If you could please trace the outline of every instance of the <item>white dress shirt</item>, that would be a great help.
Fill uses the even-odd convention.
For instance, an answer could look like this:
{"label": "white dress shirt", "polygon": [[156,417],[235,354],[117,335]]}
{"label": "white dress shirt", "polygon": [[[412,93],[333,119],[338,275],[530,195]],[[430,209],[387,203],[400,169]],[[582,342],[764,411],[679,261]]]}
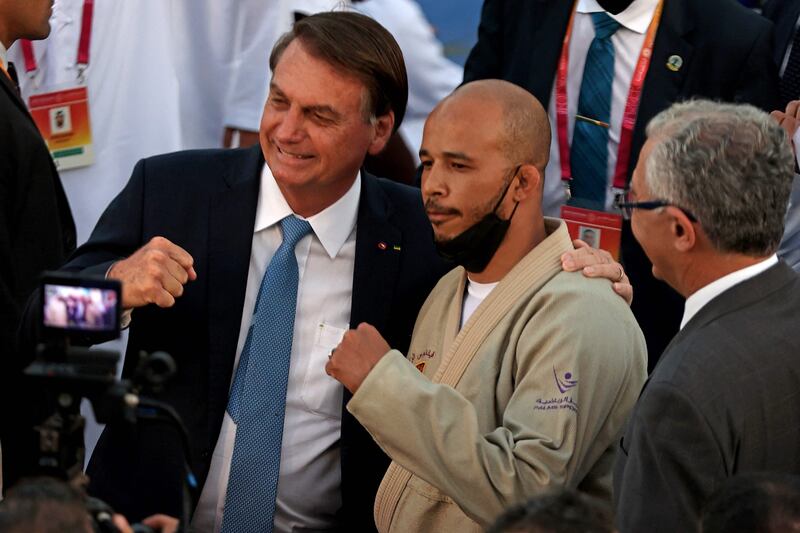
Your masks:
{"label": "white dress shirt", "polygon": [[[622,120],[634,70],[644,43],[646,33],[659,0],[634,0],[629,7],[617,15],[608,15],[622,25],[611,38],[615,53],[608,149],[608,167],[609,185],[606,198],[606,208],[612,207],[613,197],[611,188],[618,152]],[[567,79],[568,117],[568,138],[571,146],[573,129],[587,53],[595,34],[591,13],[605,11],[595,0],[579,0],[576,11],[569,48],[569,61]],[[550,154],[550,159],[545,171],[544,212],[546,216],[559,216],[559,209],[567,199],[565,187],[562,181],[556,121],[555,94],[555,79],[548,109],[553,138]]]}
{"label": "white dress shirt", "polygon": [[680,327],[681,330],[706,304],[721,294],[734,286],[763,272],[777,263],[778,259],[776,253],[760,262],[726,275],[703,287],[688,297],[685,303],[685,308],[683,318]]}
{"label": "white dress shirt", "polygon": [[[313,231],[298,242],[296,249],[299,271],[298,297],[288,382],[283,438],[275,515],[275,531],[325,531],[335,527],[334,514],[341,506],[340,436],[343,386],[325,373],[328,356],[349,326],[355,253],[356,218],[360,195],[361,179],[360,174],[347,193],[334,204],[308,219]],[[235,365],[237,366],[250,324],[260,285],[267,266],[282,241],[279,221],[293,213],[280,191],[268,167],[264,165],[257,208],[247,284]],[[237,426],[226,412],[207,478],[192,524],[196,531],[219,531],[221,526]]]}

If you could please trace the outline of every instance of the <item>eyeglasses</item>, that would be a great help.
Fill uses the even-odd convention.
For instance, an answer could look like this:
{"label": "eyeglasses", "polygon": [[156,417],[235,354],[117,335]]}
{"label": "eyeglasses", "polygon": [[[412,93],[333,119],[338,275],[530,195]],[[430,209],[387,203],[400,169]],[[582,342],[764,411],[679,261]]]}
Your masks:
{"label": "eyeglasses", "polygon": [[698,222],[697,218],[689,211],[666,200],[654,200],[637,202],[631,201],[630,193],[626,192],[616,197],[615,207],[621,210],[624,220],[630,220],[634,209],[653,210],[669,206],[673,206],[682,211],[691,222]]}

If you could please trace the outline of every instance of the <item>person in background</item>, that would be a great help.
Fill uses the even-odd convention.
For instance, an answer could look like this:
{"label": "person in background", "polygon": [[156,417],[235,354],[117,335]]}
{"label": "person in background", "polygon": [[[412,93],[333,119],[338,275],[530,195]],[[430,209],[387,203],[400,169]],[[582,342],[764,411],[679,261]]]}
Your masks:
{"label": "person in background", "polygon": [[[774,59],[779,68],[780,80],[780,101],[772,115],[786,131],[792,141],[797,156],[797,146],[800,141],[798,134],[798,120],[800,120],[800,45],[795,46],[795,42],[800,42],[800,33],[797,28],[800,23],[800,0],[770,0],[764,6],[763,15],[775,25]],[[800,272],[800,209],[794,207],[800,205],[800,179],[796,172],[790,202],[790,206],[787,213],[786,226],[783,239],[778,254],[795,270]],[[800,166],[795,166],[796,171]]]}
{"label": "person in background", "polygon": [[735,476],[725,482],[703,507],[700,523],[700,533],[788,533],[800,530],[800,480],[798,476],[775,472],[765,472]]}
{"label": "person in background", "polygon": [[630,218],[634,234],[653,263],[654,274],[687,298],[681,328],[646,384],[619,444],[614,476],[615,513],[621,533],[694,531],[703,504],[728,478],[745,472],[772,471],[800,474],[800,426],[786,421],[800,419],[800,339],[795,333],[800,316],[800,277],[775,255],[784,229],[784,216],[793,179],[794,157],[784,131],[766,113],[748,105],[723,104],[700,100],[677,104],[656,116],[648,126],[648,136],[633,177],[629,196],[619,205]]}
{"label": "person in background", "polygon": [[[555,217],[564,203],[612,212],[615,198],[627,187],[645,137],[645,126],[655,115],[673,103],[694,97],[750,103],[768,112],[778,107],[778,75],[772,57],[773,29],[768,21],[732,0],[559,0],[532,2],[527,0],[487,0],[483,6],[478,40],[465,65],[464,82],[487,78],[502,78],[529,90],[546,107],[554,135],[549,164],[545,172],[544,214]],[[647,340],[650,371],[677,330],[684,300],[669,287],[652,276],[651,265],[634,238],[627,223],[622,224],[621,260],[638,296],[631,306]]]}
{"label": "person in background", "polygon": [[488,533],[614,533],[613,516],[610,506],[605,502],[573,490],[561,490],[532,498],[526,502],[509,508],[499,517],[488,531]]}
{"label": "person in background", "polygon": [[[37,478],[25,478],[8,491],[6,498],[0,502],[0,531],[7,533],[92,533],[96,531],[108,531],[110,526],[116,527],[120,533],[133,533],[132,527],[123,515],[111,513],[102,502],[92,501],[79,491],[66,482],[54,478],[41,477]],[[143,520],[142,524],[160,533],[175,533],[178,529],[178,520],[165,515],[154,515]]]}
{"label": "person in background", "polygon": [[38,449],[32,427],[47,410],[38,394],[27,387],[22,378],[23,361],[32,357],[32,347],[22,347],[18,341],[17,333],[26,302],[39,283],[39,276],[42,271],[59,267],[76,246],[76,231],[69,204],[49,151],[20,94],[15,66],[8,61],[8,50],[18,39],[43,39],[50,33],[51,0],[0,0],[0,271],[0,445],[3,449],[3,463],[0,467],[0,485],[10,486],[34,463],[33,450]]}

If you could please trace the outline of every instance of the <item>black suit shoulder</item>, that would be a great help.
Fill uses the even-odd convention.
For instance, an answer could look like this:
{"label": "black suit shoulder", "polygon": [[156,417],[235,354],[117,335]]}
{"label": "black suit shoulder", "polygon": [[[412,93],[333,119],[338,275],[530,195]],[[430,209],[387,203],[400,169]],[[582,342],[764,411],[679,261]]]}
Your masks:
{"label": "black suit shoulder", "polygon": [[763,16],[777,24],[780,21],[786,16],[791,16],[792,13],[797,11],[800,4],[797,0],[770,0],[764,4],[762,11]]}
{"label": "black suit shoulder", "polygon": [[756,49],[761,41],[766,40],[769,46],[764,48],[765,57],[771,52],[773,23],[733,0],[706,0],[699,2],[688,0],[665,0],[667,4],[674,3],[682,13],[681,18],[693,27],[687,34],[687,39],[691,41],[704,58],[712,56],[731,66],[737,65],[752,53],[762,51]]}
{"label": "black suit shoulder", "polygon": [[134,168],[133,174],[142,173],[148,180],[147,186],[166,187],[182,190],[185,192],[215,190],[224,187],[226,178],[230,175],[232,167],[245,158],[252,157],[251,149],[202,149],[198,150],[187,150],[152,156],[139,161]]}

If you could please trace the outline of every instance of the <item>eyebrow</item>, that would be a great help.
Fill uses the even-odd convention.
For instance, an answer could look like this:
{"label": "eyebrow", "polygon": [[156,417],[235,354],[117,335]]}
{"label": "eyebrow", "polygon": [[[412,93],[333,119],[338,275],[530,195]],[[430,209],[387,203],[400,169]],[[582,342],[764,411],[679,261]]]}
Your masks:
{"label": "eyebrow", "polygon": [[[448,159],[452,159],[461,160],[472,163],[475,160],[466,154],[462,152],[446,151],[443,152],[443,156]],[[421,149],[419,152],[420,157],[430,157],[430,153],[425,149]]]}
{"label": "eyebrow", "polygon": [[[338,111],[331,106],[326,104],[327,105],[315,105],[302,107],[302,109],[305,114],[312,113],[316,113],[328,115],[334,120],[341,120],[342,116]],[[280,88],[275,82],[271,81],[270,84],[270,91],[275,93],[282,98],[287,98],[286,96]]]}

